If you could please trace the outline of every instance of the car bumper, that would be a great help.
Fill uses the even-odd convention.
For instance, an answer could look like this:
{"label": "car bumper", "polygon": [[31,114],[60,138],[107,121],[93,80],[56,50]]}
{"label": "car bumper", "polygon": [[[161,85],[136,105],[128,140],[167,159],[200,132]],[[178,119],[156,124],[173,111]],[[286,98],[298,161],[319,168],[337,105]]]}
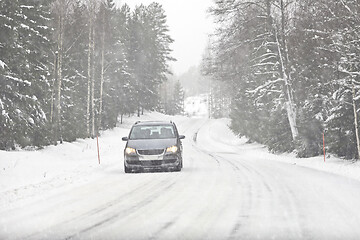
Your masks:
{"label": "car bumper", "polygon": [[141,156],[127,156],[126,154],[124,158],[125,162],[125,166],[130,169],[133,170],[157,169],[169,169],[178,168],[178,165],[179,167],[181,161],[181,157],[177,155],[173,154],[169,155]]}

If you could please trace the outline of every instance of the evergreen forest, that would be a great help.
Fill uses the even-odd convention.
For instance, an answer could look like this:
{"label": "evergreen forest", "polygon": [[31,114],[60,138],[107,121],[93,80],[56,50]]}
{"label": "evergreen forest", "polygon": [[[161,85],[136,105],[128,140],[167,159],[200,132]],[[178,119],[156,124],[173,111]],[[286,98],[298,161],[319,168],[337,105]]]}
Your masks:
{"label": "evergreen forest", "polygon": [[[37,147],[96,136],[103,130],[114,128],[124,115],[136,114],[140,116],[144,110],[154,110],[170,114],[179,114],[183,113],[184,91],[177,80],[167,84],[171,71],[168,63],[175,60],[171,55],[171,45],[174,41],[169,34],[165,11],[159,3],[140,5],[132,9],[126,4],[119,6],[112,0],[1,0],[0,8],[0,150],[8,150],[30,146]],[[359,159],[360,153],[359,119],[360,101],[360,0],[214,0],[209,12],[213,16],[216,26],[203,57],[202,72],[210,82],[203,88],[210,89],[209,108],[211,117],[230,116],[232,129],[236,134],[265,145],[273,152],[296,152],[299,157],[309,157],[323,154],[325,141],[325,151],[347,159]]]}
{"label": "evergreen forest", "polygon": [[240,136],[246,136],[249,140],[265,144],[272,152],[288,152],[295,151],[299,157],[309,157],[323,154],[324,139],[326,151],[348,159],[358,159],[360,154],[358,118],[360,107],[360,0],[216,0],[209,12],[214,18],[216,29],[209,39],[209,45],[203,59],[202,70],[212,81],[221,83],[222,90],[216,85],[219,97],[230,99],[230,107],[231,129]]}
{"label": "evergreen forest", "polygon": [[169,36],[166,15],[161,5],[153,2],[147,6],[141,4],[132,11],[126,3],[119,7],[111,0],[0,0],[0,142],[0,149],[8,150],[28,146],[39,147],[64,141],[73,141],[77,138],[94,137],[99,134],[99,131],[115,127],[120,117],[126,114],[142,114],[145,109],[163,111],[160,92],[161,86],[167,79],[167,75],[171,74],[168,63],[175,60],[171,55],[170,45],[174,40]]}

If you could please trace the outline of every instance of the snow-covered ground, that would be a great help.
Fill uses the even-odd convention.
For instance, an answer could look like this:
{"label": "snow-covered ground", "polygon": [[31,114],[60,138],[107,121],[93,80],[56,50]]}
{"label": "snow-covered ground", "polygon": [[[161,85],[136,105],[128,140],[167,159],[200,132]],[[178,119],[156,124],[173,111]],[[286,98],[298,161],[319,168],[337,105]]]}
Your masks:
{"label": "snow-covered ground", "polygon": [[101,164],[98,163],[96,139],[82,139],[72,143],[66,143],[56,146],[50,146],[38,151],[29,151],[21,150],[12,152],[0,151],[0,239],[177,239],[358,239],[360,219],[360,167],[359,163],[350,163],[334,157],[327,158],[325,164],[322,157],[299,159],[291,154],[276,155],[269,153],[265,147],[258,144],[247,144],[245,139],[238,139],[227,127],[228,119],[191,118],[180,116],[166,116],[155,112],[143,115],[140,120],[171,120],[175,121],[181,134],[185,134],[184,147],[184,168],[182,172],[161,173],[123,174],[123,153],[124,143],[120,138],[128,134],[130,126],[140,118],[134,117],[125,119],[125,123],[114,129],[103,132],[99,138]]}
{"label": "snow-covered ground", "polygon": [[[38,192],[51,190],[57,187],[62,186],[82,183],[86,182],[100,171],[109,170],[116,164],[122,163],[123,159],[123,151],[125,143],[120,138],[128,135],[130,127],[134,122],[140,119],[134,116],[130,118],[126,118],[122,125],[114,129],[103,132],[99,138],[100,164],[98,160],[97,143],[97,139],[80,139],[71,143],[66,142],[57,146],[49,146],[37,151],[26,150],[12,151],[0,151],[0,206],[7,205],[15,200],[25,198],[29,195],[36,195]],[[170,121],[173,117],[153,112],[154,113],[142,115],[141,120],[145,120],[166,119]],[[176,120],[180,122],[185,118],[177,115]]]}
{"label": "snow-covered ground", "polygon": [[277,161],[287,163],[318,170],[336,174],[355,179],[360,181],[360,162],[355,162],[338,158],[327,153],[325,161],[323,156],[307,158],[297,158],[294,153],[282,154],[275,154],[269,153],[266,147],[260,144],[254,143],[248,144],[245,142],[249,141],[245,138],[239,138],[234,135],[228,127],[227,127],[230,123],[228,119],[221,119],[214,121],[212,126],[212,130],[211,135],[209,139],[217,139],[222,142],[225,143],[236,151],[239,147],[252,150],[251,152],[268,160]]}
{"label": "snow-covered ground", "polygon": [[187,97],[185,100],[184,106],[184,111],[187,116],[196,117],[201,117],[205,118],[208,117],[208,96],[207,94],[203,94],[198,96]]}

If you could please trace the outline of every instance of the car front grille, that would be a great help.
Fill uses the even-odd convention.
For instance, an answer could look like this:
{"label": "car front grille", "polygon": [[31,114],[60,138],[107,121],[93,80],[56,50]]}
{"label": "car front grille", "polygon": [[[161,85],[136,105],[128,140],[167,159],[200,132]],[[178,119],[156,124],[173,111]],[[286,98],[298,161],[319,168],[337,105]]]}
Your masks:
{"label": "car front grille", "polygon": [[138,154],[143,155],[159,155],[163,154],[164,150],[165,149],[150,149],[148,150],[137,150],[138,152]]}
{"label": "car front grille", "polygon": [[144,161],[128,161],[129,164],[140,165],[144,167],[159,166],[163,165],[164,164],[173,164],[178,160],[176,159],[170,159],[168,160],[160,160]]}

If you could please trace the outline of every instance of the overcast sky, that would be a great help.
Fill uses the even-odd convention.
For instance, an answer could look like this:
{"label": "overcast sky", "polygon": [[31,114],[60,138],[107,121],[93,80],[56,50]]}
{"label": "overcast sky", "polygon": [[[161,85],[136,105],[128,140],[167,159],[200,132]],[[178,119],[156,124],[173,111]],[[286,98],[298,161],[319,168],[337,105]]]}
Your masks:
{"label": "overcast sky", "polygon": [[172,70],[177,76],[185,72],[192,66],[198,65],[200,64],[203,52],[208,42],[208,34],[213,32],[213,25],[212,20],[207,11],[212,4],[212,0],[114,0],[120,3],[127,3],[132,9],[137,5],[143,4],[148,5],[153,1],[160,3],[163,7],[167,16],[168,24],[171,36],[175,41],[172,45],[173,52],[172,56],[176,58],[177,62],[171,63]]}

